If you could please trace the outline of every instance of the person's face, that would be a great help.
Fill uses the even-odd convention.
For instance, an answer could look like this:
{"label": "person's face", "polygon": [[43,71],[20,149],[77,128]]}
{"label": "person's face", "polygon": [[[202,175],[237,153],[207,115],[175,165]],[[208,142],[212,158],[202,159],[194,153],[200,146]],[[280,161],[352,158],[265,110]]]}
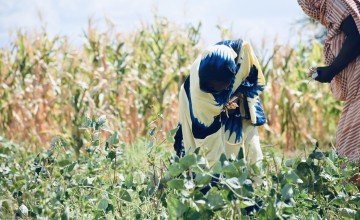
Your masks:
{"label": "person's face", "polygon": [[208,85],[211,90],[215,92],[212,93],[219,93],[223,91],[228,89],[231,83],[230,81],[229,83],[223,82],[211,81],[207,83],[209,84]]}

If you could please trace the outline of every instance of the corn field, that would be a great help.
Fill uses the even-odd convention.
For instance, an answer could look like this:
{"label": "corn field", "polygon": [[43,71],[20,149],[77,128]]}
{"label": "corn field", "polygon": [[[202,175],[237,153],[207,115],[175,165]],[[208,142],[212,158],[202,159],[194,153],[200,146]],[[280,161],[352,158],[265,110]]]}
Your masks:
{"label": "corn field", "polygon": [[[132,143],[156,127],[162,136],[177,126],[178,104],[177,97],[181,84],[189,73],[189,67],[205,46],[201,44],[201,24],[181,26],[170,22],[164,17],[155,17],[154,22],[128,34],[118,33],[111,25],[106,32],[99,32],[90,20],[84,35],[85,42],[80,48],[70,44],[66,36],[49,37],[45,31],[26,33],[19,31],[12,44],[0,50],[0,135],[19,143],[27,143],[29,150],[36,150],[47,148],[54,137],[61,137],[67,145],[78,154],[87,144],[84,138],[87,134],[85,130],[79,129],[87,116],[94,117],[106,115],[110,129],[118,131],[120,141],[124,143]],[[308,82],[307,72],[310,67],[322,65],[322,45],[315,41],[305,44],[300,43],[295,46],[275,44],[273,50],[265,52],[266,39],[262,45],[253,45],[261,62],[267,85],[261,97],[267,117],[268,123],[260,129],[263,146],[275,146],[288,151],[300,150],[318,141],[321,147],[330,147],[334,142],[336,125],[341,113],[341,104],[333,99],[328,85],[324,85],[314,82]],[[222,33],[224,39],[230,33]],[[105,136],[109,131],[102,129]]]}

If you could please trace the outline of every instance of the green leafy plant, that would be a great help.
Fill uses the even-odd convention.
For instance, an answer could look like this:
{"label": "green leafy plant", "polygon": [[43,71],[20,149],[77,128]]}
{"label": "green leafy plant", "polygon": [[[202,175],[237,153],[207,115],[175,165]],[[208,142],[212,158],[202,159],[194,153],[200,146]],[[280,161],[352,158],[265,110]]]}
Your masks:
{"label": "green leafy plant", "polygon": [[64,143],[61,138],[53,140],[52,148],[38,154],[26,151],[23,147],[1,138],[0,143],[0,155],[2,159],[0,173],[1,192],[0,201],[0,216],[5,219],[14,217],[27,218],[132,218],[207,219],[232,218],[251,219],[332,219],[336,218],[355,219],[359,217],[360,191],[349,180],[357,171],[357,165],[338,157],[335,152],[322,152],[317,148],[305,158],[293,158],[286,160],[274,156],[274,152],[268,152],[260,166],[248,167],[241,152],[237,158],[227,159],[224,155],[213,168],[209,169],[206,159],[197,152],[180,158],[164,150],[164,145],[171,144],[171,138],[159,138],[160,128],[154,127],[146,140],[140,140],[136,145],[128,146],[118,138],[118,132],[114,132],[109,136],[104,136],[99,129],[107,129],[105,116],[94,119],[87,118],[81,129],[89,130],[85,143],[86,153],[82,154],[76,159],[71,151],[64,147]]}

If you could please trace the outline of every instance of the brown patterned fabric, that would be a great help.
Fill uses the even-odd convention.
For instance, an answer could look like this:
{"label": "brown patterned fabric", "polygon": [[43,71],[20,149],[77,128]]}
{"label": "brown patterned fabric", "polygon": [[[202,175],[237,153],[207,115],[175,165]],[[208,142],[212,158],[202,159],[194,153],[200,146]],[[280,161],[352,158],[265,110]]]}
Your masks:
{"label": "brown patterned fabric", "polygon": [[298,0],[298,2],[301,7],[305,13],[306,14],[310,17],[315,20],[319,20],[319,21],[323,20],[322,17],[323,17],[325,8],[326,0]]}
{"label": "brown patterned fabric", "polygon": [[[333,50],[332,52],[331,44],[343,39],[334,39],[337,35],[341,34],[340,27],[342,22],[345,18],[351,14],[354,19],[360,33],[360,0],[298,0],[299,4],[305,13],[313,19],[318,20],[327,28],[327,36],[324,49],[326,64],[331,64],[335,57]],[[341,38],[345,38],[342,35]]]}
{"label": "brown patterned fabric", "polygon": [[[360,57],[349,64],[342,72],[335,76],[331,83],[331,90],[334,96],[338,100],[346,101],[337,129],[336,136],[336,144],[339,154],[346,156],[351,160],[358,160],[360,157],[360,75]],[[346,36],[340,29],[340,27],[345,18],[352,15],[360,33],[360,0],[298,0],[299,4],[306,14],[312,18],[321,22],[327,29],[327,34],[324,47],[324,51],[325,61],[327,65],[330,65],[339,53],[345,40]]]}

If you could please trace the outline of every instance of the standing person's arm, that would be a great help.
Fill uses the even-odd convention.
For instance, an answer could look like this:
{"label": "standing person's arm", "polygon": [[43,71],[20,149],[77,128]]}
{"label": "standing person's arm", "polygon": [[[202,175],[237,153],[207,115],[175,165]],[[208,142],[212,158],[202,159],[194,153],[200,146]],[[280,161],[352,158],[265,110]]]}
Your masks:
{"label": "standing person's arm", "polygon": [[324,67],[317,67],[318,76],[314,79],[320,82],[326,83],[331,82],[331,80],[351,63],[355,59],[360,55],[360,34],[353,18],[350,14],[342,23],[340,29],[346,34],[346,38],[338,55],[334,60],[332,64],[328,66]]}

